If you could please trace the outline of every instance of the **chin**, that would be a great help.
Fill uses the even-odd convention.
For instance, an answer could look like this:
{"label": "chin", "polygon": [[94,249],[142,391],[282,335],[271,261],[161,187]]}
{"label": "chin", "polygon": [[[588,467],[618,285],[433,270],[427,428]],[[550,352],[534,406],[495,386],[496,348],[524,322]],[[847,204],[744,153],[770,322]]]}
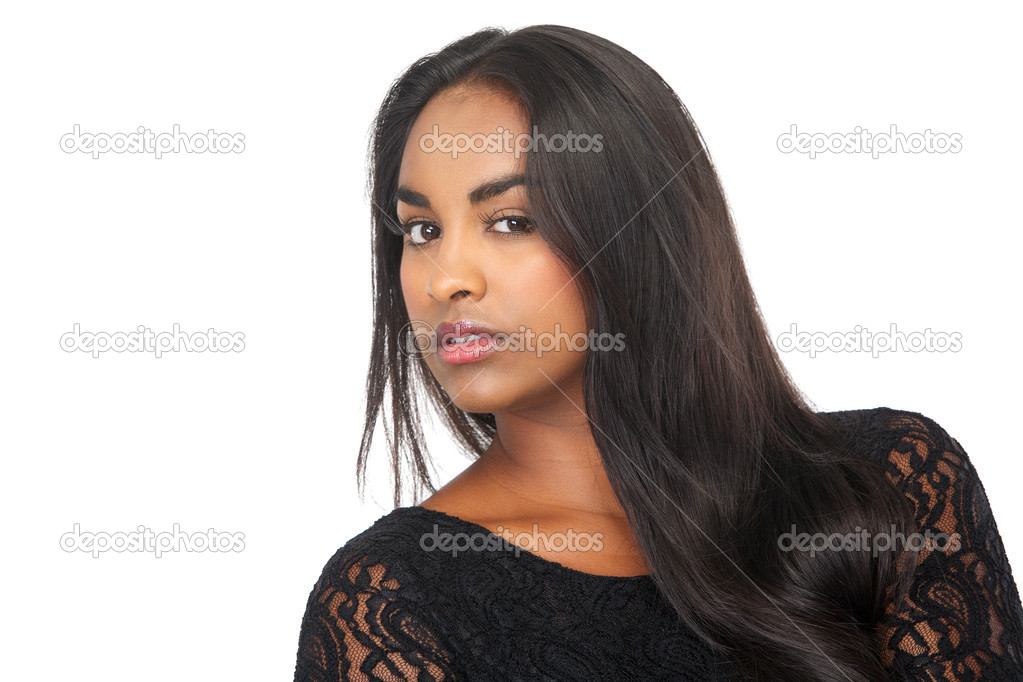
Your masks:
{"label": "chin", "polygon": [[493,413],[508,409],[507,400],[495,396],[483,394],[479,395],[467,396],[463,393],[454,400],[450,402],[464,412],[473,413]]}

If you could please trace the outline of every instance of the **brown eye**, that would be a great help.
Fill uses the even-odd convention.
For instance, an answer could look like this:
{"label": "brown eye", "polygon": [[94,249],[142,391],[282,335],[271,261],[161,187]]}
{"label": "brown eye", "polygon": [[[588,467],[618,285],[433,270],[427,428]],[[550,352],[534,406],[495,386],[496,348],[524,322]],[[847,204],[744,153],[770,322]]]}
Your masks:
{"label": "brown eye", "polygon": [[509,216],[493,221],[492,225],[496,227],[502,225],[506,225],[508,229],[495,229],[496,232],[508,234],[516,234],[528,232],[531,228],[531,223],[525,218],[518,216]]}
{"label": "brown eye", "polygon": [[440,228],[434,224],[421,222],[411,223],[406,225],[407,231],[412,242],[418,246],[420,246],[440,235]]}

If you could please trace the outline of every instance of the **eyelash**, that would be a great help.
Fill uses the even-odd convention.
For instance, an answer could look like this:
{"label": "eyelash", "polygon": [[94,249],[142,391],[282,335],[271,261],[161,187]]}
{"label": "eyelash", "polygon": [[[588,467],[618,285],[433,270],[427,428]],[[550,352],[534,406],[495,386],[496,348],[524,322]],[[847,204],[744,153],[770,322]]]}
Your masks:
{"label": "eyelash", "polygon": [[[505,220],[516,220],[526,224],[526,228],[518,232],[496,232],[501,236],[517,238],[525,236],[534,231],[535,227],[527,216],[521,215],[501,215],[492,214],[480,217],[481,222],[490,227]],[[421,224],[438,227],[435,222],[429,220],[413,218],[398,224],[402,232],[407,238],[414,226]],[[409,238],[404,240],[404,248],[410,250],[420,249],[429,244],[417,244]]]}

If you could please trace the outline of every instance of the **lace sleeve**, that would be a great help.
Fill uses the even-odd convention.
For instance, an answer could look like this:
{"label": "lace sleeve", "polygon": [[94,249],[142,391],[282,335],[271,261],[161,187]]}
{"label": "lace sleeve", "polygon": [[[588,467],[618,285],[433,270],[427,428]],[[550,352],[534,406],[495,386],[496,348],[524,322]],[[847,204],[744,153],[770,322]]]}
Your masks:
{"label": "lace sleeve", "polygon": [[401,585],[391,569],[363,553],[350,554],[341,549],[327,564],[308,599],[301,626],[295,682],[319,682],[345,680],[364,682],[407,680],[427,681],[452,680],[447,652],[438,642],[420,615],[402,596]]}
{"label": "lace sleeve", "polygon": [[910,589],[900,604],[890,604],[880,627],[882,659],[893,673],[906,680],[1023,680],[1023,608],[982,483],[961,445],[935,423],[922,415],[901,413],[888,424],[896,435],[886,460],[888,475],[914,504],[920,534],[934,534],[934,545],[924,545],[915,558],[916,568]]}

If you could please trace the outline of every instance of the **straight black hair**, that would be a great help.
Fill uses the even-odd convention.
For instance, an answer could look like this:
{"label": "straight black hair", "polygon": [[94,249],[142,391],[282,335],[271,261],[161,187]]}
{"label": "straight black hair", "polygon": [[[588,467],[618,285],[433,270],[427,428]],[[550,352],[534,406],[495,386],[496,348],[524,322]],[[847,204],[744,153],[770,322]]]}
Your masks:
{"label": "straight black hair", "polygon": [[366,460],[381,412],[390,452],[396,506],[401,504],[403,466],[410,468],[417,490],[432,490],[417,398],[423,388],[462,449],[479,456],[491,442],[496,430],[493,414],[466,413],[452,404],[421,358],[409,353],[409,319],[398,281],[403,239],[392,230],[397,220],[394,198],[403,150],[412,125],[427,102],[445,88],[463,86],[510,91],[520,101],[532,132],[601,134],[601,153],[557,153],[540,147],[526,155],[526,187],[535,226],[554,254],[576,273],[590,329],[626,336],[624,352],[588,352],[585,364],[585,407],[604,467],[662,594],[688,626],[747,677],[798,680],[877,680],[885,677],[875,630],[887,604],[906,590],[913,566],[902,552],[784,552],[777,540],[794,525],[805,533],[897,532],[914,532],[913,512],[879,467],[845,450],[844,433],[824,415],[813,411],[785,370],[770,339],[748,278],[724,193],[702,137],[679,97],[653,69],[627,50],[596,35],[563,26],[539,25],[515,30],[485,28],[415,62],[391,85],[374,123],[370,153],[373,238],[374,334],[367,386],[366,420],[356,469],[360,495],[364,491]]}

